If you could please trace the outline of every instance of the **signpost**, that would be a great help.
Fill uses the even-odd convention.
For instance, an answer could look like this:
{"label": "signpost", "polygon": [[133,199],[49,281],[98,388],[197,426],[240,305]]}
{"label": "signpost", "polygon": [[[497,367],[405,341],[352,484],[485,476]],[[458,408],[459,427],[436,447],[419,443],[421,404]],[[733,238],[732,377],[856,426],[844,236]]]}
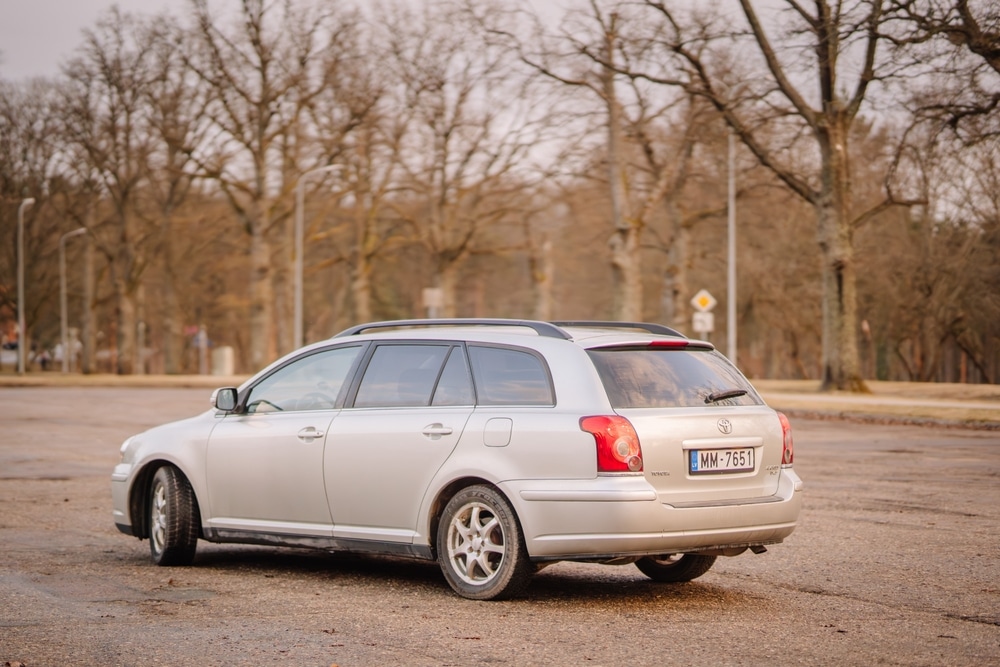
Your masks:
{"label": "signpost", "polygon": [[692,327],[695,332],[701,334],[702,340],[708,340],[708,336],[714,329],[714,314],[710,311],[717,305],[717,301],[706,289],[701,289],[691,300],[691,304],[695,311],[692,318]]}
{"label": "signpost", "polygon": [[444,298],[443,289],[436,287],[428,287],[422,289],[422,297],[423,305],[426,310],[428,318],[433,319],[438,317],[444,305]]}

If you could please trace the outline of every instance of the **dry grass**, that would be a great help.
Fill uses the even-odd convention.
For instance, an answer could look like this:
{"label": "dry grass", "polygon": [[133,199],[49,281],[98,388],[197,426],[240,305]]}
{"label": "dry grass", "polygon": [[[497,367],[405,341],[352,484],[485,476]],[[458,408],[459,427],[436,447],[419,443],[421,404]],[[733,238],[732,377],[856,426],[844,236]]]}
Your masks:
{"label": "dry grass", "polygon": [[[873,397],[893,397],[913,399],[964,401],[997,401],[1000,409],[1000,385],[977,384],[938,383],[890,382],[866,380]],[[754,385],[762,392],[771,392],[819,395],[820,382],[809,380],[753,380]],[[832,392],[821,395],[837,395],[842,392]],[[855,394],[844,393],[850,397]]]}
{"label": "dry grass", "polygon": [[890,421],[934,421],[990,428],[1000,428],[1000,386],[939,383],[917,383],[868,381],[871,394],[862,395],[845,392],[820,392],[818,381],[762,380],[754,383],[770,405],[778,409],[850,418],[864,418],[880,417]]}
{"label": "dry grass", "polygon": [[64,374],[57,372],[44,372],[42,373],[30,373],[23,376],[8,373],[0,374],[0,387],[66,386],[71,387],[95,387],[99,386],[120,387],[157,387],[202,388],[212,389],[224,386],[239,386],[248,376],[177,375],[128,375],[96,374],[92,375]]}

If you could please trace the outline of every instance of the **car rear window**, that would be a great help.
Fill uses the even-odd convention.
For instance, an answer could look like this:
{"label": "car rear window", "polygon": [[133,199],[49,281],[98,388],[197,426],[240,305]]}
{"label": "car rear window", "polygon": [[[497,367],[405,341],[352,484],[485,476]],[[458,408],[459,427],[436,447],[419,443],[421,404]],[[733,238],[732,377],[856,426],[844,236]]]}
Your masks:
{"label": "car rear window", "polygon": [[[608,394],[612,406],[616,408],[647,408],[761,405],[763,401],[742,374],[722,355],[715,350],[655,348],[602,348],[588,350]],[[710,396],[731,390],[744,390],[747,394],[715,401],[705,401]]]}

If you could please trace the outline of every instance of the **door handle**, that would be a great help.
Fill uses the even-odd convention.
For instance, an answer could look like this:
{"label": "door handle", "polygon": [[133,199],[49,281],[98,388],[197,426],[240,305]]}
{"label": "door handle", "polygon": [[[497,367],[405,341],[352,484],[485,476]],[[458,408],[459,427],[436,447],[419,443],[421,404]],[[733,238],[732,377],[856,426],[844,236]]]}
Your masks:
{"label": "door handle", "polygon": [[445,426],[439,423],[435,423],[427,426],[422,430],[422,434],[433,440],[439,439],[445,435],[451,435],[453,432],[453,428],[449,426]]}
{"label": "door handle", "polygon": [[301,440],[307,443],[311,443],[315,439],[324,437],[324,432],[315,428],[315,427],[310,426],[302,429],[297,433],[297,437]]}

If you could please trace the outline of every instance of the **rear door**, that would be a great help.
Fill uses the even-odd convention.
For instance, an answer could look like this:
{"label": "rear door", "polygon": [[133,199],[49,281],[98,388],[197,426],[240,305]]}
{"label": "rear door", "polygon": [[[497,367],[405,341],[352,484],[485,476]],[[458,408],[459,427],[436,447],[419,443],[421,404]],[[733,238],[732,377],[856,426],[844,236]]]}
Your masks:
{"label": "rear door", "polygon": [[695,345],[610,347],[588,350],[601,377],[615,411],[629,419],[640,438],[646,479],[656,488],[662,502],[677,506],[698,506],[764,498],[777,492],[782,450],[782,431],[776,413],[767,407],[744,376],[717,351]]}
{"label": "rear door", "polygon": [[412,541],[416,527],[418,510],[430,481],[455,447],[472,412],[475,401],[468,362],[462,345],[450,343],[392,343],[373,345],[364,373],[349,399],[349,404],[330,426],[323,466],[335,536],[342,539],[361,539],[408,543]]}

